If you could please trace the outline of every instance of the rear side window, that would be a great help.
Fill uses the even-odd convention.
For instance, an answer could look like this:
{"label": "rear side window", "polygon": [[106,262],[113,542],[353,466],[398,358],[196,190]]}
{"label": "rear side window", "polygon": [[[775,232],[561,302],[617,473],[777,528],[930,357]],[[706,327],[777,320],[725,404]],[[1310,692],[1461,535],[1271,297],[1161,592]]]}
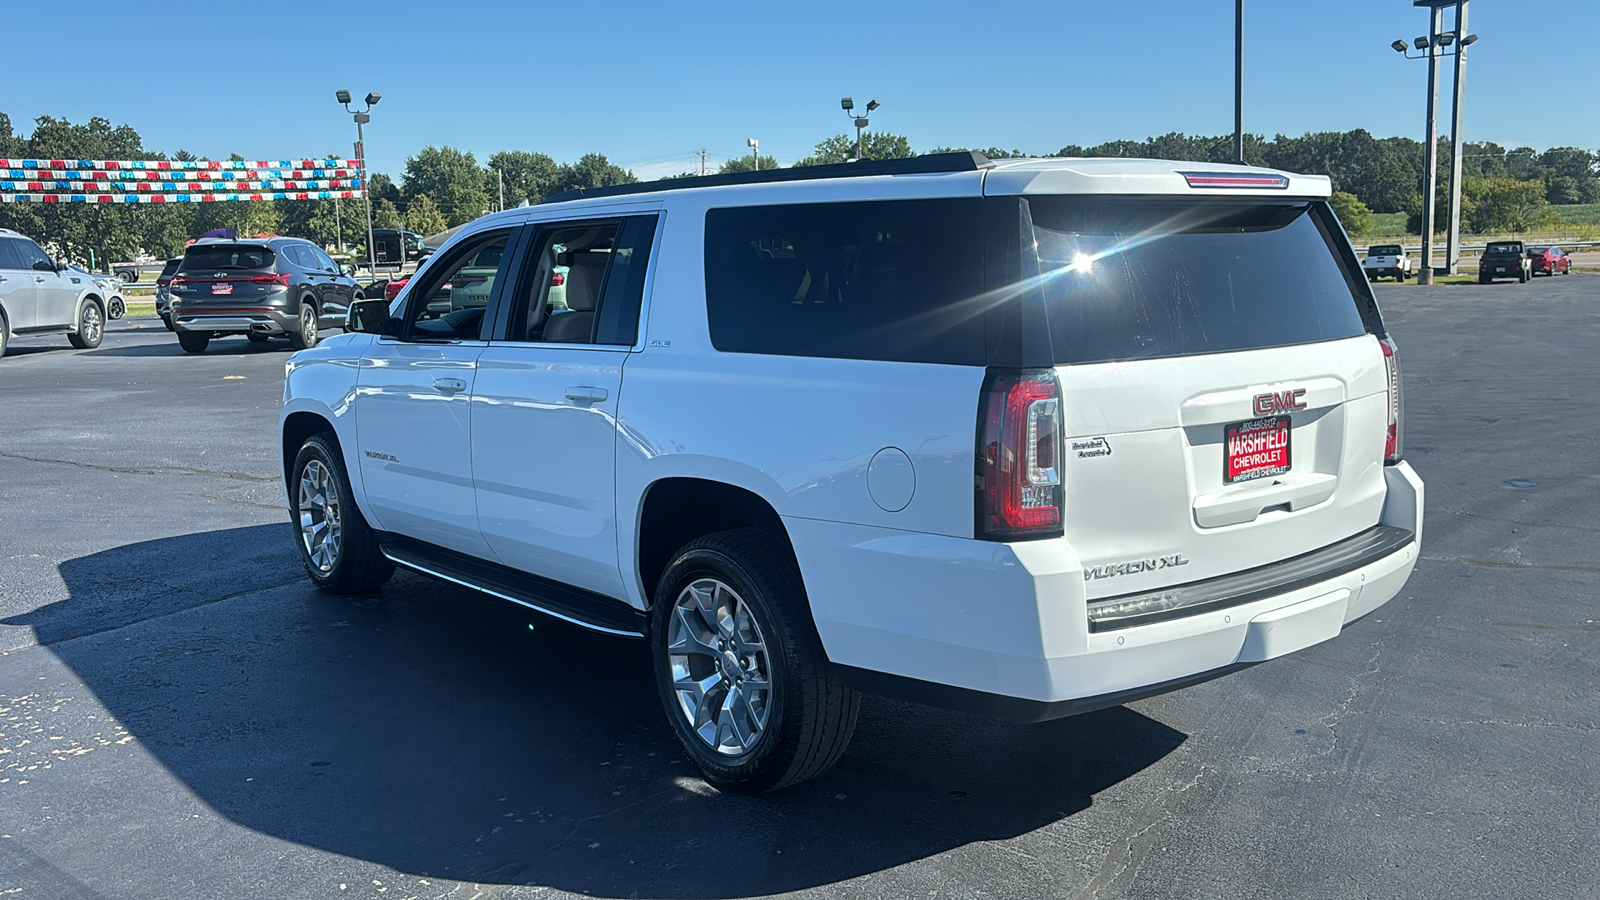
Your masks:
{"label": "rear side window", "polygon": [[169,259],[164,265],[158,277],[169,277],[177,271],[182,261],[180,257],[179,259]]}
{"label": "rear side window", "polygon": [[270,248],[259,245],[208,245],[189,247],[178,271],[187,272],[266,269],[274,265],[274,254]]}
{"label": "rear side window", "polygon": [[0,269],[18,270],[23,268],[21,258],[14,248],[14,242],[10,240],[0,239]]}
{"label": "rear side window", "polygon": [[1314,203],[1167,202],[1079,196],[1028,198],[1034,239],[1021,244],[1037,246],[1037,272],[1044,294],[1055,362],[1081,363],[1228,352],[1342,339],[1366,333],[1365,303],[1333,240],[1333,233]]}
{"label": "rear side window", "polygon": [[984,365],[983,316],[971,307],[983,290],[983,252],[980,237],[980,198],[789,205],[715,209],[707,213],[705,257],[708,318],[712,342],[717,350],[781,355],[977,365]]}

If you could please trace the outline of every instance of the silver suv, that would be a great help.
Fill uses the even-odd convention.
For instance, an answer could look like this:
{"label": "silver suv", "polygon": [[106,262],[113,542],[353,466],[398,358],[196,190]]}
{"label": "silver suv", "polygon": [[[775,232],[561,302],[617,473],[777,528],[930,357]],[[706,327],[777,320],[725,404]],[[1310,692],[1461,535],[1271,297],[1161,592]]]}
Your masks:
{"label": "silver suv", "polygon": [[0,228],[0,356],[4,356],[11,336],[64,332],[72,346],[79,349],[93,349],[101,343],[106,317],[106,301],[91,275],[70,269],[67,263],[54,261],[32,240],[13,230]]}

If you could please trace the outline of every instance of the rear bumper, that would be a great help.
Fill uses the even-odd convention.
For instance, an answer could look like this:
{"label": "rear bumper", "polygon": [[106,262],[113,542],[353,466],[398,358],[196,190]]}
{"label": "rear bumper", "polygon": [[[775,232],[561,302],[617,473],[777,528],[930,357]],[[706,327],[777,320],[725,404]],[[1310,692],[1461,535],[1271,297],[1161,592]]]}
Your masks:
{"label": "rear bumper", "polygon": [[1423,487],[1408,464],[1386,468],[1387,494],[1380,524],[1410,534],[1374,556],[1330,565],[1325,576],[1303,571],[1274,590],[1241,590],[1234,603],[1208,604],[1178,617],[1100,630],[1092,629],[1081,563],[1065,538],[1010,545],[800,519],[785,519],[800,560],[817,628],[829,657],[847,681],[864,690],[1023,721],[1036,721],[1079,713],[1182,687],[1320,643],[1396,596],[1408,578],[1420,553]]}
{"label": "rear bumper", "polygon": [[202,308],[186,308],[181,305],[171,312],[174,325],[178,330],[230,334],[255,333],[278,335],[296,332],[299,327],[298,315],[285,310],[263,307],[210,310]]}
{"label": "rear bumper", "polygon": [[1399,268],[1393,267],[1375,268],[1365,268],[1364,271],[1369,278],[1384,277],[1400,277],[1406,274],[1404,270]]}

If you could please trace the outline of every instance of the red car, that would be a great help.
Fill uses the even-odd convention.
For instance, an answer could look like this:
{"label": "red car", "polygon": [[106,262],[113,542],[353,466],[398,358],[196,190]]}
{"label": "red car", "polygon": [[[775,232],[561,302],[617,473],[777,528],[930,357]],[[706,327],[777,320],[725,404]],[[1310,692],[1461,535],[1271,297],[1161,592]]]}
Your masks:
{"label": "red car", "polygon": [[408,283],[410,277],[406,276],[398,279],[394,279],[386,282],[384,289],[384,298],[387,300],[393,300],[404,286]]}
{"label": "red car", "polygon": [[1542,274],[1552,276],[1559,274],[1570,274],[1571,266],[1571,257],[1558,247],[1550,247],[1530,246],[1525,253],[1530,261],[1531,274],[1536,275]]}

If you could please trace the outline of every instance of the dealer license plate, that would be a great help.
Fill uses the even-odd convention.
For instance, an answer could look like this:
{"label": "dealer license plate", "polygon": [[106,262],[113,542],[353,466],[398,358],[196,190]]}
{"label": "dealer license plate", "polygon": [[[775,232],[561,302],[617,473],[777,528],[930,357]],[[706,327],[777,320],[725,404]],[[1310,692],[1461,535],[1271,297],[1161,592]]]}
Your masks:
{"label": "dealer license plate", "polygon": [[1278,416],[1225,425],[1225,483],[1233,483],[1288,473],[1291,464],[1290,451],[1291,422],[1288,416]]}
{"label": "dealer license plate", "polygon": [[1506,267],[1497,267],[1495,272],[1499,272],[1502,273],[1506,271]]}
{"label": "dealer license plate", "polygon": [[211,284],[211,293],[214,295],[227,295],[233,293],[233,284],[226,282],[219,282]]}

